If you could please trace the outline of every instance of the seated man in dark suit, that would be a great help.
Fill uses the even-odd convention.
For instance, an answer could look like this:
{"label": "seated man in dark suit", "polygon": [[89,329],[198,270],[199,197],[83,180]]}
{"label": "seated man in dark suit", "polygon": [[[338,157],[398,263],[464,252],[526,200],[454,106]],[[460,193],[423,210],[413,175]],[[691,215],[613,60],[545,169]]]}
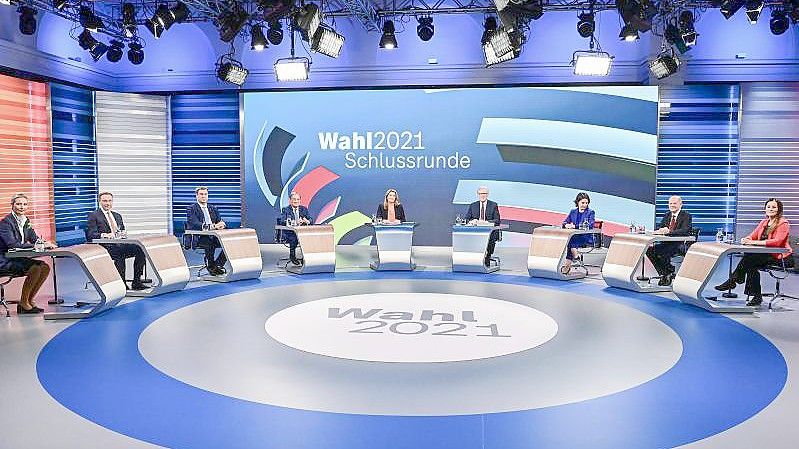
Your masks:
{"label": "seated man in dark suit", "polygon": [[[226,225],[221,219],[216,207],[208,203],[208,198],[209,194],[206,186],[196,187],[195,191],[197,202],[190,205],[187,209],[187,215],[186,230],[203,230],[203,225],[207,225],[210,230],[218,230],[225,229]],[[214,276],[223,275],[226,271],[224,267],[227,261],[226,256],[222,250],[217,258],[214,257],[216,249],[220,248],[220,244],[216,238],[211,236],[199,236],[193,246],[199,247],[203,249],[205,253],[205,261],[209,273]]]}
{"label": "seated man in dark suit", "polygon": [[[115,238],[119,232],[126,229],[121,214],[112,210],[113,206],[113,194],[109,192],[103,192],[99,194],[100,208],[89,214],[88,218],[87,237],[90,241],[102,238]],[[142,290],[146,288],[142,281],[142,276],[145,264],[145,256],[143,251],[139,246],[132,244],[101,244],[108,252],[114,263],[121,278],[125,280],[126,258],[134,257],[134,276],[131,286],[131,290]]]}
{"label": "seated man in dark suit", "polygon": [[[28,199],[26,195],[19,193],[13,196],[11,200],[12,211],[0,221],[0,271],[15,276],[24,276],[25,280],[21,292],[17,310],[18,314],[31,314],[40,313],[44,310],[37,307],[34,301],[36,295],[46,280],[51,268],[43,261],[31,258],[6,258],[7,252],[12,249],[32,249],[39,238],[26,215],[28,208]],[[45,241],[45,248],[52,249],[55,245]]]}
{"label": "seated man in dark suit", "polygon": [[[484,221],[493,222],[494,225],[500,225],[500,215],[497,203],[488,200],[489,189],[482,185],[477,191],[478,197],[478,201],[471,203],[466,214],[465,220],[470,223],[478,221]],[[496,244],[500,237],[500,230],[494,230],[490,235],[484,262],[486,266],[490,265],[490,260]]]}
{"label": "seated man in dark suit", "polygon": [[[680,242],[662,242],[648,248],[646,254],[654,266],[660,277],[658,284],[661,286],[667,286],[671,284],[675,274],[675,269],[671,262],[671,258],[681,252],[684,244]],[[674,195],[669,198],[669,212],[665,214],[660,223],[658,228],[652,233],[673,236],[686,236],[691,234],[692,228],[692,217],[688,212],[682,210],[682,199],[678,196]]]}
{"label": "seated man in dark suit", "polygon": [[[303,225],[312,224],[312,219],[307,208],[300,204],[301,198],[300,194],[296,192],[292,192],[290,196],[290,205],[282,208],[282,223],[285,225],[290,218],[296,224]],[[296,257],[296,249],[298,245],[298,240],[295,232],[287,232],[284,238],[289,243],[290,249],[290,261],[297,266],[301,264],[300,260]]]}

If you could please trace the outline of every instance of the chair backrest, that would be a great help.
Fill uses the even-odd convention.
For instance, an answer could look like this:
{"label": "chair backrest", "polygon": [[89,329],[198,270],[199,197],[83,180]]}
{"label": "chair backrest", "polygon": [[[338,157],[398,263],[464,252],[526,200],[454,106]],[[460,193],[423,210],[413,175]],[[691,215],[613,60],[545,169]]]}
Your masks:
{"label": "chair backrest", "polygon": [[[593,236],[593,247],[598,249],[602,247],[603,241],[603,235],[600,231],[600,233]],[[594,220],[594,229],[602,230],[604,224],[604,220]]]}
{"label": "chair backrest", "polygon": [[694,241],[689,241],[683,242],[682,251],[682,255],[685,255],[692,244],[699,241],[699,237],[701,232],[701,228],[693,227],[690,232],[689,235],[694,237]]}
{"label": "chair backrest", "polygon": [[[285,238],[284,238],[282,230],[276,229],[275,230],[274,235],[274,239],[275,243],[285,243]],[[277,216],[279,217],[276,217],[276,224],[279,225],[283,225],[282,221],[283,221],[281,216]]]}
{"label": "chair backrest", "polygon": [[185,231],[187,228],[187,224],[188,223],[184,222],[184,233],[182,237],[183,241],[183,248],[186,250],[191,250],[195,248],[196,244],[194,238],[195,236],[191,234],[186,234]]}

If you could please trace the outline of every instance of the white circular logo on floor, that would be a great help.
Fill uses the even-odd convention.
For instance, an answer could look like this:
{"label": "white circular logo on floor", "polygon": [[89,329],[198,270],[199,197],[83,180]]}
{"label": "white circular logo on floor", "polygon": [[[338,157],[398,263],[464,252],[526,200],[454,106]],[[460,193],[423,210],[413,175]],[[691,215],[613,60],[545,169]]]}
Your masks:
{"label": "white circular logo on floor", "polygon": [[274,339],[288,346],[311,353],[346,359],[383,362],[448,362],[481,359],[516,353],[541,345],[554,337],[558,329],[557,323],[548,315],[535,309],[511,302],[474,296],[432,293],[376,293],[334,297],[307,302],[284,309],[271,316],[265,323],[266,332]]}

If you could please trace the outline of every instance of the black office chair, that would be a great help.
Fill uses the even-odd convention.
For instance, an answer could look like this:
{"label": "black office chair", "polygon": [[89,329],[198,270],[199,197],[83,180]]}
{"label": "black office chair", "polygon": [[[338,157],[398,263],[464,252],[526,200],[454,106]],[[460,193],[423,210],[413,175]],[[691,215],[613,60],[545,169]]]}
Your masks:
{"label": "black office chair", "polygon": [[796,263],[797,251],[799,248],[799,239],[795,238],[790,238],[790,244],[793,251],[792,255],[766,267],[762,270],[775,280],[775,291],[772,293],[764,293],[762,297],[771,297],[768,307],[769,311],[773,309],[773,304],[778,301],[788,299],[799,301],[799,297],[786,294],[781,291],[781,281],[785,279],[792,274],[799,274],[799,268]]}
{"label": "black office chair", "polygon": [[601,268],[601,265],[590,265],[585,263],[583,258],[585,254],[590,254],[597,251],[603,247],[603,243],[602,230],[604,221],[600,220],[595,220],[593,228],[599,230],[599,233],[593,235],[593,243],[589,246],[577,248],[578,253],[580,253],[579,259],[574,261],[574,266],[583,269],[588,276],[589,272],[588,267],[592,267]]}
{"label": "black office chair", "polygon": [[[275,229],[274,235],[274,239],[275,243],[283,244],[287,249],[290,246],[285,238],[285,232],[279,229]],[[290,257],[280,257],[276,261],[275,267],[281,267],[285,270],[290,262]],[[277,216],[276,219],[276,224],[279,225],[285,225],[285,224],[281,216]]]}
{"label": "black office chair", "polygon": [[7,304],[15,302],[17,301],[7,301],[5,297],[5,286],[10,283],[13,279],[24,276],[0,270],[0,304],[5,308],[6,312],[6,318],[10,317],[10,312]]}

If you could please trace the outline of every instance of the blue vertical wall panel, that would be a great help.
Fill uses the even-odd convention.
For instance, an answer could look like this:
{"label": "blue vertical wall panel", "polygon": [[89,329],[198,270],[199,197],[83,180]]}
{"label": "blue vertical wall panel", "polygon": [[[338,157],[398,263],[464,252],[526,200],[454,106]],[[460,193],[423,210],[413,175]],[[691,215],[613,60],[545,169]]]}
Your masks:
{"label": "blue vertical wall panel", "polygon": [[52,83],[51,88],[53,157],[56,238],[59,244],[66,245],[84,242],[87,215],[96,208],[97,184],[97,153],[95,137],[94,100],[93,91],[81,88]]}
{"label": "blue vertical wall panel", "polygon": [[222,94],[178,95],[171,97],[172,146],[172,202],[174,231],[178,234],[183,232],[187,206],[196,200],[194,190],[198,185],[209,187],[210,202],[218,207],[223,220],[230,226],[238,227],[241,223],[242,200],[241,195],[241,164],[239,114],[239,98],[237,93],[220,93]]}
{"label": "blue vertical wall panel", "polygon": [[662,87],[660,93],[661,110],[660,114],[656,212],[658,220],[668,211],[668,199],[672,194],[683,197],[684,208],[692,214],[694,227],[699,227],[704,238],[712,237],[719,227],[732,232],[735,228],[739,144],[738,137],[739,127],[738,123],[740,90],[739,85],[693,85]]}

